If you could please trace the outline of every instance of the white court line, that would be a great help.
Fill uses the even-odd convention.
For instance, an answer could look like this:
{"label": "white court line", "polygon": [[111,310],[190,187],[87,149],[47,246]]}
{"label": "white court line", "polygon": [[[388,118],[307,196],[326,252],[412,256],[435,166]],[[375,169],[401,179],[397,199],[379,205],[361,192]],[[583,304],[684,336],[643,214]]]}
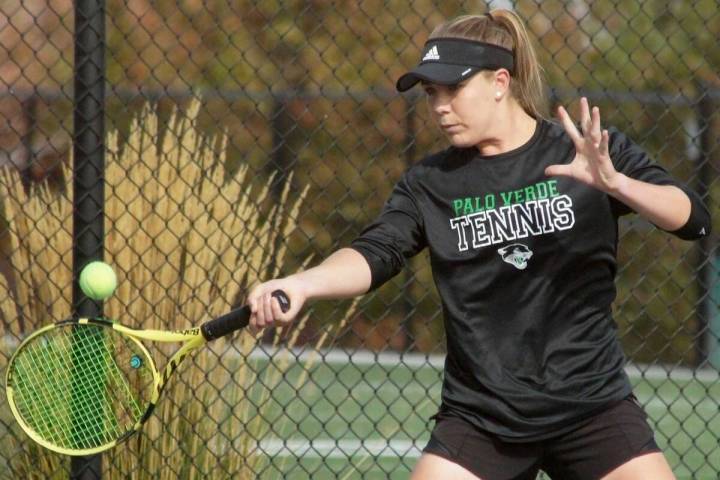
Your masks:
{"label": "white court line", "polygon": [[444,366],[445,355],[429,355],[414,353],[382,352],[374,352],[366,350],[355,350],[333,349],[314,350],[309,348],[294,348],[290,350],[283,350],[270,347],[261,346],[254,348],[250,355],[250,359],[282,358],[282,355],[289,355],[291,359],[301,362],[312,360],[323,363],[335,364],[342,363],[363,366],[377,365],[385,367],[406,366],[414,368],[430,367],[441,370]]}
{"label": "white court line", "polygon": [[308,458],[339,458],[366,457],[419,458],[425,445],[426,441],[398,440],[354,440],[346,439],[334,440],[328,439],[298,440],[264,439],[258,444],[258,452],[270,456],[290,456]]}

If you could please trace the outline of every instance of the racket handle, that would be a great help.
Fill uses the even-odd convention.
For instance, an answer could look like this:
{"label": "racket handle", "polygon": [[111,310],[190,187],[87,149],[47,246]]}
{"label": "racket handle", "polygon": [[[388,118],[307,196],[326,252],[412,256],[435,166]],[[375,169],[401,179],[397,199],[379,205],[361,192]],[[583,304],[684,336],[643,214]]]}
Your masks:
{"label": "racket handle", "polygon": [[[222,337],[247,326],[251,315],[250,306],[246,305],[205,323],[200,328],[202,334],[206,341],[210,341]],[[280,290],[276,290],[272,294],[278,301],[283,312],[287,312],[290,308],[290,301],[286,294]]]}

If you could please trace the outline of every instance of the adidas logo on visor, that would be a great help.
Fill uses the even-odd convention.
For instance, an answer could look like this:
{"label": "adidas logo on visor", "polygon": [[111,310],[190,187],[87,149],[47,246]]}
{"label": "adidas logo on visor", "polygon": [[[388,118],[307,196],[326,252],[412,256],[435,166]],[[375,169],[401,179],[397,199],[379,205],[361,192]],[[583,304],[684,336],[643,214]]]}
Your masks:
{"label": "adidas logo on visor", "polygon": [[438,51],[437,46],[433,46],[425,55],[422,59],[422,61],[433,60],[440,60],[440,56]]}

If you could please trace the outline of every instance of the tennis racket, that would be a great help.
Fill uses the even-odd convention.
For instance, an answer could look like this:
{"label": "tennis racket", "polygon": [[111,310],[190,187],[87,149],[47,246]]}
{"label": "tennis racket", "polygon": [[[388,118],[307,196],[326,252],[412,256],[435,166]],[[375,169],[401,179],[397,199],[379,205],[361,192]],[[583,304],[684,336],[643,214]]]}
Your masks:
{"label": "tennis racket", "polygon": [[[21,343],[9,362],[6,373],[6,395],[14,417],[25,432],[37,443],[51,450],[68,455],[90,455],[112,448],[138,431],[151,415],[169,379],[184,359],[207,342],[230,334],[248,325],[251,311],[246,305],[194,328],[180,331],[136,330],[104,318],[84,318],[61,321],[35,331]],[[180,342],[184,343],[170,359],[161,374],[141,339],[159,342]],[[290,301],[284,292],[278,290],[272,293],[285,313],[290,309]]]}

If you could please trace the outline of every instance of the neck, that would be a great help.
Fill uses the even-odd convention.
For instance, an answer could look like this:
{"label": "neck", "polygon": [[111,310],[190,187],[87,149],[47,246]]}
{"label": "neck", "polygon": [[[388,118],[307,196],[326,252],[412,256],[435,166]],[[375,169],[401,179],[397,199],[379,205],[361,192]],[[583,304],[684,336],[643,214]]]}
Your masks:
{"label": "neck", "polygon": [[534,134],[537,126],[537,120],[526,113],[518,103],[513,99],[508,99],[508,101],[500,103],[497,113],[500,121],[496,122],[488,138],[477,145],[477,148],[482,156],[497,155],[511,151],[520,147],[529,141]]}

